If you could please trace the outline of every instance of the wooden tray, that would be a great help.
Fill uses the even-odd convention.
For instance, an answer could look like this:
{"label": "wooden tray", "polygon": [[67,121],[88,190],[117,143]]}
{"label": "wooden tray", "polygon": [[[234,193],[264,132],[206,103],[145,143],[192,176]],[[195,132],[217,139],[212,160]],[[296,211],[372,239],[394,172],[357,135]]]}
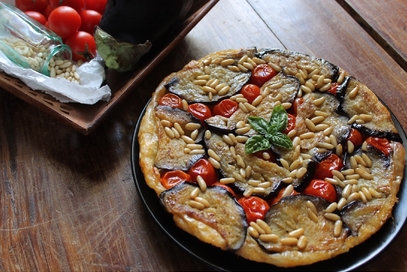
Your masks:
{"label": "wooden tray", "polygon": [[85,105],[77,103],[62,103],[58,101],[51,96],[31,89],[18,79],[10,76],[4,73],[0,73],[0,87],[41,110],[51,115],[80,133],[86,135],[93,131],[109,113],[114,106],[115,106],[139,84],[153,68],[155,68],[163,59],[189,32],[209,11],[219,0],[195,0],[193,6],[185,19],[170,38],[155,50],[147,54],[140,63],[140,67],[133,72],[120,74],[120,80],[114,79],[115,86],[109,85],[109,71],[107,71],[107,83],[112,90],[112,96],[110,102],[105,102],[101,101],[93,105]]}

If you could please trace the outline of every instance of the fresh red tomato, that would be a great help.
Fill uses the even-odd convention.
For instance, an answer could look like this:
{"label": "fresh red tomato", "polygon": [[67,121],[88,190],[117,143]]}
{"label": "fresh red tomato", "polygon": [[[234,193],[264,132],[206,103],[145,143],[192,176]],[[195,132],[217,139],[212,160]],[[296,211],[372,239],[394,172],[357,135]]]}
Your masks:
{"label": "fresh red tomato", "polygon": [[189,174],[181,170],[173,170],[165,173],[160,179],[161,184],[167,189],[169,189],[180,183],[184,181],[191,181],[191,178]]}
{"label": "fresh red tomato", "polygon": [[212,111],[213,115],[220,115],[228,118],[229,117],[238,109],[238,103],[230,99],[224,99],[214,106]]}
{"label": "fresh red tomato", "polygon": [[267,161],[276,163],[277,161],[274,154],[273,154],[271,150],[260,150],[262,151],[258,151],[254,153],[253,154],[253,155],[259,158]]}
{"label": "fresh red tomato", "polygon": [[251,84],[247,84],[243,86],[240,92],[247,99],[249,103],[252,103],[260,94],[260,89],[257,85]]}
{"label": "fresh red tomato", "polygon": [[336,95],[337,90],[338,86],[338,85],[337,83],[333,83],[332,82],[331,87],[327,92],[333,95]]}
{"label": "fresh red tomato", "polygon": [[45,25],[47,21],[46,17],[41,13],[36,11],[25,11],[26,14],[33,19],[43,25]]}
{"label": "fresh red tomato", "polygon": [[[284,188],[280,190],[277,195],[268,201],[269,204],[271,205],[275,204],[279,201],[280,201],[282,197],[285,190],[285,188]],[[289,194],[291,195],[295,195],[300,194],[296,191],[294,190]]]}
{"label": "fresh red tomato", "polygon": [[79,31],[69,36],[65,41],[66,44],[71,48],[72,52],[72,58],[75,62],[76,61],[80,60],[87,61],[91,60],[96,54],[96,44],[93,35],[89,33],[83,31]]}
{"label": "fresh red tomato", "polygon": [[259,197],[253,196],[249,196],[251,197],[243,197],[238,200],[238,201],[245,211],[246,217],[247,222],[250,224],[250,222],[254,222],[258,219],[264,219],[265,215],[270,208],[269,204],[263,199]]}
{"label": "fresh red tomato", "polygon": [[99,25],[99,23],[102,17],[102,15],[96,11],[92,10],[83,10],[78,14],[80,14],[82,22],[81,26],[79,30],[87,32],[93,35],[95,28],[95,26]]}
{"label": "fresh red tomato", "polygon": [[81,11],[85,9],[85,0],[49,0],[49,3],[52,9],[54,9],[61,6],[68,6],[74,9],[79,13]]}
{"label": "fresh red tomato", "polygon": [[43,13],[48,4],[48,0],[15,0],[15,6],[19,9],[23,11],[36,11],[42,13]]}
{"label": "fresh red tomato", "polygon": [[202,121],[212,116],[212,114],[210,108],[206,105],[202,103],[193,103],[188,106],[188,112],[189,112],[198,119]]}
{"label": "fresh red tomato", "polygon": [[287,134],[296,127],[296,117],[293,115],[289,113],[287,113],[288,117],[288,120],[287,125],[284,131],[283,132],[283,133]]}
{"label": "fresh red tomato", "polygon": [[390,142],[390,141],[385,138],[373,137],[368,137],[366,140],[367,143],[380,151],[385,155],[387,156],[392,152],[392,148]]}
{"label": "fresh red tomato", "polygon": [[158,103],[160,105],[173,107],[171,108],[178,108],[182,109],[183,108],[182,103],[182,99],[178,96],[174,94],[170,93],[168,93],[161,97]]}
{"label": "fresh red tomato", "polygon": [[210,186],[214,184],[218,180],[217,175],[215,169],[209,161],[205,159],[200,159],[189,169],[188,173],[191,177],[191,180],[195,182],[197,181],[197,176],[201,176],[204,180],[207,185]]}
{"label": "fresh red tomato", "polygon": [[107,2],[107,0],[85,0],[86,9],[90,10],[94,10],[98,12],[103,15]]}
{"label": "fresh red tomato", "polygon": [[355,146],[358,146],[362,144],[363,142],[363,138],[361,133],[357,130],[353,128],[351,128],[348,138],[348,140],[352,142]]}
{"label": "fresh red tomato", "polygon": [[261,87],[263,84],[275,76],[277,73],[272,67],[267,64],[259,64],[252,70],[252,74],[249,83],[251,83]]}
{"label": "fresh red tomato", "polygon": [[213,186],[217,186],[221,187],[225,189],[234,196],[236,197],[236,193],[228,186],[219,182],[216,182],[211,185]]}
{"label": "fresh red tomato", "polygon": [[47,6],[43,12],[43,15],[47,18],[48,18],[53,9],[50,5],[47,5]]}
{"label": "fresh red tomato", "polygon": [[338,171],[343,167],[343,163],[342,160],[335,154],[333,153],[319,163],[317,165],[315,169],[314,178],[315,179],[322,179],[322,180],[327,177],[332,179],[333,175],[332,172],[334,170],[338,170]]}
{"label": "fresh red tomato", "polygon": [[321,197],[325,199],[330,202],[333,202],[337,200],[337,195],[336,191],[335,186],[328,182],[324,180],[317,179],[313,179],[310,183],[304,190],[302,193],[304,194]]}
{"label": "fresh red tomato", "polygon": [[81,25],[81,18],[78,12],[74,9],[70,7],[66,6],[61,6],[52,10],[48,18],[48,22],[49,28],[62,38],[64,40],[69,36],[73,34],[78,31]]}

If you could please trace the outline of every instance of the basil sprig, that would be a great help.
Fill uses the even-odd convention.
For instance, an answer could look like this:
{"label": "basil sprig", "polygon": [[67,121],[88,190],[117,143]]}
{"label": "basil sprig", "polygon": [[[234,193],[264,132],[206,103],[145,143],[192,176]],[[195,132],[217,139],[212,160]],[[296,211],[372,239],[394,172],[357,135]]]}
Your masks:
{"label": "basil sprig", "polygon": [[269,123],[264,119],[260,117],[254,116],[249,116],[248,121],[252,128],[260,134],[253,136],[246,141],[245,148],[245,152],[248,154],[254,153],[258,151],[270,149],[269,148],[273,145],[281,147],[288,149],[292,149],[293,145],[291,139],[287,135],[281,132],[286,128],[288,121],[288,116],[286,111],[281,105],[277,105],[273,110]]}

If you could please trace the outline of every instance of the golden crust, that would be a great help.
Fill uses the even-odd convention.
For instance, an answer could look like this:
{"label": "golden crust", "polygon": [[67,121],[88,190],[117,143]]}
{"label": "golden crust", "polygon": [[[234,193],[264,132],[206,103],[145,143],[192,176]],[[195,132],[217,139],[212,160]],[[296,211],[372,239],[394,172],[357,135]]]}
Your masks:
{"label": "golden crust", "polygon": [[[244,258],[258,262],[267,263],[281,267],[292,267],[306,265],[332,258],[347,251],[363,242],[377,232],[381,227],[391,216],[393,207],[398,201],[397,196],[403,176],[405,164],[405,150],[402,144],[397,142],[391,142],[393,152],[390,158],[391,163],[386,176],[386,187],[383,192],[384,197],[376,200],[377,204],[371,206],[380,208],[375,211],[375,216],[367,218],[359,230],[357,236],[349,236],[340,248],[315,251],[301,251],[295,250],[278,253],[268,254],[247,231],[246,239],[242,247],[234,253]],[[192,61],[183,68],[180,72],[171,74],[162,81],[154,93],[142,119],[138,136],[140,147],[140,165],[146,182],[159,196],[165,189],[160,182],[160,171],[153,165],[159,147],[157,133],[159,121],[154,114],[154,109],[157,105],[159,100],[167,91],[166,86],[174,76],[185,75],[190,75],[190,71],[198,67],[202,67],[204,62],[218,58],[240,58],[249,53],[252,58],[252,51],[240,50],[226,50],[213,53],[197,61]],[[378,127],[387,132],[397,133],[389,112],[369,88],[356,79],[351,79],[344,99],[346,103],[344,109],[351,119],[353,115],[368,114],[373,116],[371,123],[366,126],[370,128]],[[185,214],[173,214],[173,219],[177,226],[204,242],[223,249],[227,248],[225,239],[213,228],[207,224]],[[358,87],[358,96],[354,97],[351,91]],[[339,68],[342,73],[348,74]]]}

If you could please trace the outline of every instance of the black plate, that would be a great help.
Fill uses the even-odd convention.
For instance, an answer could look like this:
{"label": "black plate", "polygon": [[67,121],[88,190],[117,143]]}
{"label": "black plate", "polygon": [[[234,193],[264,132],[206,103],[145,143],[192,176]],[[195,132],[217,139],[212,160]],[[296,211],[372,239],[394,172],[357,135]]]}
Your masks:
{"label": "black plate", "polygon": [[[272,265],[250,261],[229,252],[223,251],[215,247],[200,241],[196,238],[183,231],[175,225],[171,215],[163,209],[156,194],[146,183],[143,175],[139,166],[139,145],[137,136],[141,120],[145,111],[145,107],[138,121],[135,128],[132,141],[131,160],[132,171],[137,189],[146,207],[154,219],[162,229],[171,239],[188,252],[213,269],[221,271],[259,271],[263,270],[272,271],[315,271],[319,270],[324,271],[328,271],[334,269],[336,271],[347,271],[356,269],[376,256],[392,242],[402,228],[407,217],[407,209],[401,208],[407,206],[407,186],[406,175],[407,169],[404,170],[404,175],[399,194],[399,203],[394,206],[393,213],[393,218],[388,220],[377,233],[374,234],[370,239],[350,250],[348,253],[342,254],[332,259],[319,262],[315,264],[289,269],[283,269]],[[393,116],[394,122],[403,142],[405,149],[407,142],[406,135],[397,119]]]}

